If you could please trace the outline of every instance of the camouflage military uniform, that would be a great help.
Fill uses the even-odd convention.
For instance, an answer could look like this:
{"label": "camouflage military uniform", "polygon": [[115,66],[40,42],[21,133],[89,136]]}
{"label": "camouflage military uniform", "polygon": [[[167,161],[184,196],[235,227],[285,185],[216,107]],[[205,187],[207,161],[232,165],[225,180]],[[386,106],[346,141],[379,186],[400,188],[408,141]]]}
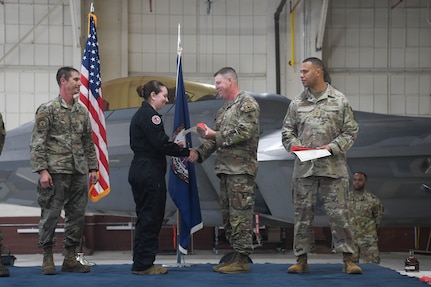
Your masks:
{"label": "camouflage military uniform", "polygon": [[377,229],[381,222],[384,211],[383,206],[379,198],[378,198],[373,194],[365,190],[365,191],[361,193],[353,191],[349,193],[348,203],[350,214],[350,220],[354,236],[355,245],[354,260],[358,262],[360,256],[364,262],[379,264],[380,260],[379,251],[377,241],[378,243]]}
{"label": "camouflage military uniform", "polygon": [[225,233],[226,237],[235,251],[248,255],[253,251],[253,242],[252,238],[253,232],[253,217],[255,198],[255,179],[257,171],[257,150],[259,135],[259,105],[249,94],[242,92],[231,102],[227,102],[218,110],[213,129],[217,132],[215,140],[206,140],[197,150],[200,156],[199,162],[206,160],[213,152],[217,151],[215,163],[215,172],[220,178],[220,200]]}
{"label": "camouflage military uniform", "polygon": [[287,151],[291,151],[292,146],[300,146],[313,148],[325,145],[329,145],[333,151],[331,156],[304,162],[300,162],[299,158],[295,160],[293,176],[293,196],[295,207],[294,250],[296,256],[306,254],[314,249],[314,237],[312,225],[318,190],[324,204],[325,210],[330,220],[330,225],[332,232],[335,249],[344,253],[353,253],[353,245],[352,234],[348,222],[347,197],[349,182],[346,160],[346,152],[353,144],[359,129],[347,99],[342,93],[328,84],[327,89],[316,98],[307,88],[297,97],[292,100],[285,117],[282,129],[282,142]]}
{"label": "camouflage military uniform", "polygon": [[1,113],[0,114],[0,156],[2,152],[4,146],[6,133],[4,125],[4,123]]}
{"label": "camouflage military uniform", "polygon": [[[4,146],[6,133],[4,125],[4,122],[1,113],[0,114],[0,156],[2,152]],[[1,247],[1,242],[3,238],[1,230],[0,231],[0,245]],[[1,249],[0,252],[1,254]]]}
{"label": "camouflage military uniform", "polygon": [[31,143],[31,164],[33,172],[39,172],[46,169],[51,174],[53,182],[53,188],[42,188],[40,181],[37,188],[38,196],[38,202],[41,208],[41,218],[39,224],[39,247],[44,248],[53,246],[55,242],[55,230],[61,211],[64,206],[65,214],[65,236],[63,244],[65,248],[71,248],[79,245],[83,232],[86,205],[88,200],[88,170],[98,170],[98,163],[92,135],[92,130],[88,112],[85,107],[76,101],[71,105],[67,104],[60,96],[55,99],[39,107],[36,113]]}

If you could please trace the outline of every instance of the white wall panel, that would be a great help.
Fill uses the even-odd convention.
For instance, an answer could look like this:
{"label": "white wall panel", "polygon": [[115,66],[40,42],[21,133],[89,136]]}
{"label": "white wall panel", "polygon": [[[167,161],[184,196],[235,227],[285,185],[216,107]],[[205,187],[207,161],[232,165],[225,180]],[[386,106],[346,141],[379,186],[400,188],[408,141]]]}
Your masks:
{"label": "white wall panel", "polygon": [[[289,66],[291,50],[289,2],[284,8],[280,16],[281,87],[286,96],[292,97],[303,88],[299,80],[299,67],[303,58],[313,55],[321,55],[333,79],[333,84],[347,95],[355,108],[370,111],[406,115],[420,115],[431,116],[431,25],[427,23],[426,2],[417,0],[404,1],[392,10],[393,0],[361,0],[357,1],[331,0],[329,4],[323,51],[315,51],[315,43],[320,13],[320,2],[312,0],[305,0],[300,2],[295,13],[295,66]],[[196,79],[208,83],[213,83],[213,73],[221,67],[229,65],[236,69],[240,77],[241,88],[258,92],[275,92],[274,14],[280,0],[213,0],[208,14],[206,1],[194,0],[162,0],[152,1],[152,12],[148,1],[136,0],[94,0],[98,20],[98,34],[102,64],[102,77],[104,81],[127,75],[158,74],[175,76],[177,26],[180,21],[183,50],[183,70],[186,79]],[[37,0],[15,1],[11,0],[0,6],[0,58],[9,53],[0,63],[0,102],[0,111],[5,112],[6,121],[14,121],[8,127],[20,124],[23,119],[31,118],[30,110],[58,94],[58,87],[54,80],[56,70],[63,65],[80,66],[81,47],[74,47],[71,20],[68,1],[64,1],[48,17],[44,18],[59,1]],[[32,93],[34,101],[27,101],[24,109],[19,103]],[[90,0],[76,1],[80,8],[89,6]],[[33,85],[21,86],[32,73]],[[82,19],[77,31],[86,29],[86,19]],[[22,38],[30,29],[34,29],[26,38]],[[43,19],[38,28],[33,26]],[[303,11],[304,7],[313,11]]]}
{"label": "white wall panel", "polygon": [[18,93],[21,88],[20,86],[19,77],[19,72],[12,71],[8,71],[10,72],[5,73],[5,83],[4,81],[5,87],[5,92],[9,94],[10,93]]}
{"label": "white wall panel", "polygon": [[[419,66],[422,68],[427,68],[429,71],[431,64],[430,66],[431,60],[431,46],[427,47],[420,47],[419,50],[419,57],[420,61],[419,62]],[[427,36],[431,38],[431,32],[430,30],[430,34]],[[430,74],[430,73],[428,70],[428,74]]]}
{"label": "white wall panel", "polygon": [[[267,63],[266,58],[267,60],[266,54],[254,54],[253,59],[253,72],[255,73],[264,75],[266,73],[267,69]],[[264,85],[258,89],[261,92],[267,92],[266,88],[266,84]]]}
{"label": "white wall panel", "polygon": [[431,42],[430,29],[424,28],[420,28],[419,31],[419,46],[422,47],[429,47],[431,46]]}
{"label": "white wall panel", "polygon": [[419,88],[419,92],[421,95],[425,95],[431,98],[431,77],[430,75],[422,74],[418,76],[419,82],[418,86]]}
{"label": "white wall panel", "polygon": [[372,52],[374,55],[374,59],[373,68],[379,69],[386,68],[388,65],[388,53],[387,49],[378,48],[374,48]]}
{"label": "white wall panel", "polygon": [[[422,95],[422,93],[419,97],[419,115],[422,115],[429,116],[430,112],[431,100],[431,95],[429,94]],[[414,115],[416,115],[415,113]],[[431,81],[431,78],[430,79]]]}
{"label": "white wall panel", "polygon": [[35,55],[34,46],[32,45],[24,45],[19,48],[19,64],[25,66],[30,66],[35,65]]}
{"label": "white wall panel", "polygon": [[[153,70],[153,73],[160,74],[164,74],[169,73],[171,62],[170,54],[168,53],[164,54],[158,53],[156,56],[156,68],[154,72]],[[145,62],[144,65],[146,64]]]}
{"label": "white wall panel", "polygon": [[170,40],[170,36],[169,34],[165,34],[157,33],[155,36],[156,48],[157,54],[161,54],[165,53],[169,54],[171,52],[176,50],[176,43],[172,43],[172,46]]}
{"label": "white wall panel", "polygon": [[[55,79],[51,79],[49,78],[49,74],[43,73],[35,73],[34,76],[34,92],[35,94],[39,94],[41,93],[47,95],[49,92],[49,84],[50,80],[54,81],[56,85],[56,83]],[[42,101],[38,101],[36,102],[40,102]],[[48,98],[45,99],[48,100]]]}
{"label": "white wall panel", "polygon": [[403,48],[394,48],[390,50],[391,55],[390,66],[392,68],[403,68],[405,65],[405,49]]}
{"label": "white wall panel", "polygon": [[419,93],[419,78],[415,75],[407,74],[405,77],[405,93],[408,94],[418,95]]}
{"label": "white wall panel", "polygon": [[34,109],[35,99],[33,91],[28,94],[22,93],[21,97],[20,106],[20,113],[23,114],[30,114],[34,116],[35,111]]}
{"label": "white wall panel", "polygon": [[52,45],[50,45],[49,48],[49,54],[47,63],[51,66],[56,67],[60,67],[63,65],[71,65],[70,61],[66,64],[64,61],[63,54],[63,46],[61,45],[56,45],[58,46]]}
{"label": "white wall panel", "polygon": [[372,95],[368,94],[369,95],[363,95],[359,97],[359,110],[367,112],[374,112],[373,108],[374,104],[374,98]]}
{"label": "white wall panel", "polygon": [[[3,117],[5,124],[6,130],[11,129],[16,127],[19,126],[20,123],[24,123],[28,121],[21,121],[20,113],[18,112],[4,112],[6,113],[2,115],[5,117]],[[33,117],[34,119],[34,115],[33,113]]]}
{"label": "white wall panel", "polygon": [[7,3],[7,5],[4,5],[4,11],[5,11],[4,15],[5,23],[14,24],[19,24],[20,17],[19,16],[19,5],[16,3]]}
{"label": "white wall panel", "polygon": [[373,105],[374,107],[373,112],[376,113],[387,114],[388,112],[388,107],[387,94],[385,93],[383,94],[375,93],[373,98],[374,102]]}
{"label": "white wall panel", "polygon": [[45,44],[49,42],[49,32],[48,25],[41,25],[37,27],[36,27],[34,31],[34,37],[33,39],[35,44]]}
{"label": "white wall panel", "polygon": [[418,68],[419,66],[419,48],[417,47],[408,47],[406,48],[405,49],[405,68],[409,69],[410,68]]}
{"label": "white wall panel", "polygon": [[389,14],[388,16],[387,8],[375,8],[374,13],[373,11],[374,17],[374,29],[375,27],[377,31],[379,29],[377,28],[382,28],[385,30],[387,29],[388,25],[388,20]]}
{"label": "white wall panel", "polygon": [[17,24],[6,24],[5,28],[6,32],[5,42],[6,44],[13,43],[17,43],[19,39],[19,25]]}
{"label": "white wall panel", "polygon": [[406,113],[406,109],[405,106],[406,102],[405,95],[393,94],[392,96],[391,94],[390,109],[390,113],[393,114],[397,115],[401,115]]}
{"label": "white wall panel", "polygon": [[5,105],[6,109],[5,109],[8,116],[10,115],[8,114],[19,114],[20,112],[20,94],[16,92],[7,92],[6,90],[6,101]]}
{"label": "white wall panel", "polygon": [[[23,123],[33,119],[36,108],[42,103],[58,95],[58,86],[55,80],[56,69],[64,65],[76,65],[76,51],[80,47],[73,47],[73,42],[68,1],[57,6],[58,1],[54,1],[50,4],[44,0],[29,0],[25,1],[6,1],[0,8],[1,29],[0,36],[0,47],[2,47],[0,55],[0,67],[3,71],[0,75],[5,93],[0,95],[1,109],[8,129],[14,128]],[[47,17],[49,9],[53,9],[51,14]]]}
{"label": "white wall panel", "polygon": [[[239,57],[240,59],[240,63],[239,67],[235,67],[235,68],[237,71],[241,71],[243,73],[250,73],[250,74],[254,73],[253,66],[253,59],[249,56],[251,55],[243,54],[241,53]],[[250,87],[247,89],[251,89],[251,86],[247,86]],[[227,63],[227,65],[232,65],[229,63]],[[222,66],[218,67],[221,68],[221,67]]]}
{"label": "white wall panel", "polygon": [[[346,84],[344,89],[342,91],[347,94],[345,95],[352,94],[359,94],[360,92],[360,87],[361,83],[360,82],[360,78],[356,76],[352,75],[347,75],[345,80]],[[337,85],[337,89],[339,86],[334,81],[334,85]],[[341,88],[341,87],[339,88],[340,90]]]}
{"label": "white wall panel", "polygon": [[359,60],[360,58],[359,68],[367,68],[365,69],[373,68],[374,66],[374,57],[373,48],[369,47],[364,47],[359,50]]}
{"label": "white wall panel", "polygon": [[264,93],[268,91],[266,87],[266,79],[262,77],[258,77],[260,78],[256,78],[253,80],[253,84],[251,90],[252,91],[258,93]]}
{"label": "white wall panel", "polygon": [[366,73],[368,74],[360,75],[359,80],[359,90],[360,94],[367,95],[371,95],[373,94],[374,82],[374,78],[372,74]]}
{"label": "white wall panel", "polygon": [[240,37],[239,35],[240,41],[240,53],[241,55],[248,54],[248,55],[250,59],[252,58],[253,50],[253,35],[241,35]]}
{"label": "white wall panel", "polygon": [[419,108],[419,96],[415,94],[406,94],[406,108],[405,113],[408,115],[412,115],[416,114]]}
{"label": "white wall panel", "polygon": [[[391,8],[394,3],[390,1],[363,1],[358,1],[358,6],[348,1],[331,1],[330,4],[326,29],[328,39],[344,37],[346,41],[345,45],[335,45],[333,41],[328,41],[325,49],[327,68],[332,73],[348,73],[353,77],[359,77],[369,69],[376,71],[371,73],[374,80],[373,90],[361,90],[360,95],[361,110],[371,110],[378,112],[405,115],[414,115],[431,116],[431,106],[428,99],[431,91],[427,85],[419,92],[420,83],[411,79],[419,79],[421,74],[429,82],[431,75],[431,26],[426,20],[426,1],[408,1]],[[381,90],[385,85],[375,84],[381,82],[385,78],[389,78],[389,88],[386,92]],[[343,55],[343,49],[347,50],[345,65],[337,58],[339,54]],[[373,96],[373,102],[369,101],[369,96]],[[359,25],[356,15],[360,15]],[[339,26],[348,27],[344,31]],[[357,32],[360,36],[358,41]],[[343,42],[338,40],[337,44]],[[342,78],[334,77],[338,80]],[[346,88],[350,84],[346,83]],[[334,19],[337,15],[338,19]]]}
{"label": "white wall panel", "polygon": [[[260,14],[262,10],[259,11],[255,11],[254,9],[254,5],[256,2],[260,2],[262,1],[251,0],[253,1],[247,0],[239,0],[239,8],[240,6],[239,13],[241,15],[252,15],[256,14],[260,12]],[[231,1],[226,1],[229,2]]]}
{"label": "white wall panel", "polygon": [[[228,65],[233,66],[239,74],[254,74],[259,73],[264,76],[267,71],[267,18],[267,3],[254,0],[241,1],[241,0],[212,2],[210,14],[206,12],[208,7],[205,2],[188,0],[158,2],[152,13],[146,12],[156,18],[155,25],[156,35],[170,33],[170,43],[162,49],[159,40],[153,55],[158,59],[158,54],[166,53],[162,60],[169,59],[169,70],[161,70],[161,66],[156,60],[156,70],[150,71],[146,69],[145,73],[163,73],[174,76],[176,71],[175,62],[175,55],[177,31],[177,25],[179,21],[182,23],[181,28],[183,51],[183,71],[186,76],[198,78],[210,83],[214,82],[212,74],[221,67]],[[144,29],[142,35],[144,43],[151,34]],[[130,74],[142,74],[143,70],[130,70]],[[160,8],[161,4],[169,2],[169,7]],[[133,30],[137,30],[136,23]],[[174,54],[172,58],[166,56]],[[152,53],[144,49],[144,52]],[[137,9],[133,9],[135,14]]]}
{"label": "white wall panel", "polygon": [[[387,95],[388,91],[388,82],[387,75],[383,74],[374,74],[373,77],[374,82],[373,83],[373,90],[370,92],[373,92],[378,95]],[[386,100],[385,98],[385,108],[386,106]]]}
{"label": "white wall panel", "polygon": [[[34,77],[34,73],[28,72],[20,72],[19,75],[19,81],[20,91],[27,95],[29,94],[34,93],[35,88]],[[28,98],[25,99],[28,100]]]}
{"label": "white wall panel", "polygon": [[142,70],[142,72],[147,72],[154,71],[156,68],[156,60],[153,53],[144,53],[142,54],[133,54],[132,57],[129,62],[129,68],[136,71],[138,70]]}
{"label": "white wall panel", "polygon": [[387,29],[384,29],[380,28],[378,29],[374,29],[374,39],[373,43],[375,48],[386,48],[387,50],[388,44],[388,33]]}
{"label": "white wall panel", "polygon": [[[213,73],[219,69],[223,67],[228,65],[234,67],[238,71],[241,64],[240,56],[239,58],[237,55],[232,55],[232,57],[236,57],[236,60],[230,61],[228,61],[229,57],[229,55],[221,54],[214,54],[213,58],[212,67],[208,72],[209,74]],[[211,80],[211,84],[215,81]],[[205,55],[206,58],[209,55]]]}
{"label": "white wall panel", "polygon": [[390,76],[390,93],[394,95],[404,95],[405,93],[405,85],[404,74],[394,74]]}

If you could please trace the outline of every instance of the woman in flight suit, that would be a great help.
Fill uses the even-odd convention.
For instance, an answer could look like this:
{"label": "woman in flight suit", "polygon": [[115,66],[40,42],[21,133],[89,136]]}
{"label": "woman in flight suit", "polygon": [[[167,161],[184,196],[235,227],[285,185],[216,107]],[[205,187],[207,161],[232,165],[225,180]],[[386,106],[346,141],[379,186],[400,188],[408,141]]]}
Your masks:
{"label": "woman in flight suit", "polygon": [[130,146],[134,153],[134,157],[131,164],[128,177],[132,190],[136,207],[137,221],[135,227],[132,273],[139,275],[166,274],[168,270],[164,267],[153,265],[159,245],[158,238],[164,217],[167,188],[165,178],[167,167],[166,155],[180,157],[188,157],[194,150],[182,147],[171,141],[169,137],[165,132],[163,122],[158,111],[162,109],[168,101],[168,89],[164,84],[153,79],[144,85],[137,88],[138,95],[144,99],[142,105],[132,118],[130,125]]}

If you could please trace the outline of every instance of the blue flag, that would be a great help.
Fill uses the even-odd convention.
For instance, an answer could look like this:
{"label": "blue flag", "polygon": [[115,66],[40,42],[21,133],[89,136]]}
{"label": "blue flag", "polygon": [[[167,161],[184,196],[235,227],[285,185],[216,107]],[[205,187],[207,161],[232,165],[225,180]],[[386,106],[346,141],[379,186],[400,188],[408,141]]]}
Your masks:
{"label": "blue flag", "polygon": [[[169,176],[169,193],[180,213],[179,232],[179,238],[178,247],[182,254],[187,254],[187,248],[189,244],[191,234],[203,228],[198,191],[194,164],[187,161],[182,157],[171,157],[171,166]],[[177,58],[176,100],[172,140],[182,146],[187,147],[192,147],[191,137],[190,133],[184,134],[184,130],[190,128],[190,124],[188,106],[182,73],[181,54]]]}

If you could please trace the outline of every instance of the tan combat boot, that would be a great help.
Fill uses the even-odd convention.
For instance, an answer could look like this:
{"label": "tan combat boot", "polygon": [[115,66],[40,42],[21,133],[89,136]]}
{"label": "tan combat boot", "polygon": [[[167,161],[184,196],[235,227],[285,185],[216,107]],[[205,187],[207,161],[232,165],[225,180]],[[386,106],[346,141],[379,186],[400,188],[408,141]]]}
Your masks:
{"label": "tan combat boot", "polygon": [[75,248],[67,248],[62,267],[61,271],[64,272],[69,272],[86,273],[90,271],[90,267],[86,265],[81,264],[80,262],[76,260]]}
{"label": "tan combat boot", "polygon": [[236,255],[237,257],[237,253],[235,252],[232,257],[228,260],[217,265],[213,267],[213,271],[218,272],[220,268],[230,264],[233,260],[235,260]]}
{"label": "tan combat boot", "polygon": [[[0,277],[9,277],[10,275],[8,268],[4,266],[1,262],[1,259],[0,261]],[[0,242],[0,256],[1,254],[2,248],[2,244]]]}
{"label": "tan combat boot", "polygon": [[349,274],[362,274],[362,269],[353,262],[353,258],[351,253],[343,253],[343,261],[344,263],[343,272],[345,272]]}
{"label": "tan combat boot", "polygon": [[287,272],[297,274],[309,272],[309,269],[307,261],[307,254],[302,254],[297,257],[297,263],[296,263],[288,268]]}
{"label": "tan combat boot", "polygon": [[133,274],[138,275],[157,275],[166,274],[168,273],[168,269],[164,267],[154,265],[149,268],[145,270],[141,271],[132,271]]}
{"label": "tan combat boot", "polygon": [[48,247],[43,249],[43,257],[42,272],[40,272],[44,275],[52,275],[56,274],[56,271],[54,263],[53,256],[52,247]]}
{"label": "tan combat boot", "polygon": [[237,253],[233,260],[229,263],[224,266],[220,267],[217,272],[228,274],[236,274],[240,273],[249,272],[249,267],[248,256],[244,254],[238,253]]}
{"label": "tan combat boot", "polygon": [[10,275],[10,273],[7,267],[4,266],[1,262],[0,260],[0,277],[9,277]]}

